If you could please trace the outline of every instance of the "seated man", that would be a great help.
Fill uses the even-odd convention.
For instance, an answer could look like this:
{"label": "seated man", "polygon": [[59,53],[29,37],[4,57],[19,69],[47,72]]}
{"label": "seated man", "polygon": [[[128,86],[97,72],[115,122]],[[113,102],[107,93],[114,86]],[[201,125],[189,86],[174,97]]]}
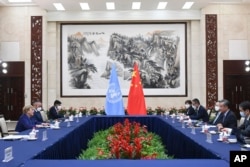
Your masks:
{"label": "seated man", "polygon": [[222,115],[222,117],[218,122],[217,126],[219,131],[223,129],[224,128],[230,128],[232,129],[237,127],[237,119],[233,111],[231,111],[229,107],[230,103],[228,100],[224,99],[219,101],[220,111]]}
{"label": "seated man", "polygon": [[191,119],[200,120],[200,118],[203,122],[207,122],[209,121],[209,117],[207,112],[205,108],[201,105],[200,106],[200,101],[196,98],[192,100],[192,104],[195,111],[196,111],[196,115],[191,115],[190,117]]}
{"label": "seated man", "polygon": [[62,104],[59,100],[55,100],[54,102],[54,106],[52,106],[49,110],[49,119],[53,119],[53,120],[61,118],[65,117],[64,116],[59,114],[59,112],[61,109],[61,104]]}
{"label": "seated man", "polygon": [[196,115],[196,113],[192,106],[192,101],[190,100],[186,100],[185,102],[186,114],[187,116]]}
{"label": "seated man", "polygon": [[233,131],[236,135],[238,140],[243,141],[244,144],[245,137],[246,138],[250,138],[250,103],[249,101],[245,101],[241,103],[240,102],[239,108],[241,117],[245,117],[244,123],[237,129],[238,128],[233,129]]}
{"label": "seated man", "polygon": [[31,129],[36,126],[34,123],[33,121],[32,123],[31,117],[32,117],[34,113],[34,109],[32,105],[26,105],[28,106],[24,106],[23,109],[23,113],[20,117],[18,121],[16,126],[15,131],[20,132],[30,129]]}
{"label": "seated man", "polygon": [[37,101],[33,103],[34,110],[34,114],[31,119],[32,119],[32,121],[36,124],[38,124],[44,122],[42,116],[40,112],[42,109],[42,103],[39,101]]}

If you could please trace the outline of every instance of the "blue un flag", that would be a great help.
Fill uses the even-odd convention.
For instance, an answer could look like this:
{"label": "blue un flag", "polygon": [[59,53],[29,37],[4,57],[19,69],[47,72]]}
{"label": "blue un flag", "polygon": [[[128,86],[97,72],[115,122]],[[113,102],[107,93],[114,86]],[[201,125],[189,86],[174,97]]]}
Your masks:
{"label": "blue un flag", "polygon": [[116,71],[115,65],[113,63],[110,77],[109,86],[106,94],[106,98],[105,111],[107,115],[125,115],[124,111],[124,107],[123,103],[122,94],[121,92],[119,83]]}

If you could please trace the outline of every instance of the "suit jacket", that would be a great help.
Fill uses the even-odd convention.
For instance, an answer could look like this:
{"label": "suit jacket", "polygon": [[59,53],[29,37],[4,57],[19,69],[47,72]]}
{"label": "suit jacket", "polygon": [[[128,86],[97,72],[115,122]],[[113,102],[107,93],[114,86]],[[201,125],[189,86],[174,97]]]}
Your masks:
{"label": "suit jacket", "polygon": [[209,121],[209,117],[207,111],[204,107],[200,105],[196,115],[191,115],[190,118],[193,119],[198,120],[202,119],[203,122],[208,122]]}
{"label": "suit jacket", "polygon": [[16,126],[15,131],[20,132],[30,129],[32,129],[35,125],[32,121],[26,114],[22,114],[19,119]]}
{"label": "suit jacket", "polygon": [[192,115],[196,115],[196,113],[192,106],[191,105],[188,109],[187,107],[186,114],[186,115],[191,116]]}
{"label": "suit jacket", "polygon": [[63,116],[59,114],[58,115],[57,108],[54,106],[52,106],[49,110],[49,119],[54,119],[52,120],[56,119],[64,117]]}
{"label": "suit jacket", "polygon": [[222,114],[223,116],[218,123],[220,123],[224,126],[222,127],[232,128],[232,129],[236,127],[237,127],[237,119],[233,111],[229,110],[226,116],[225,117],[223,112]]}
{"label": "suit jacket", "polygon": [[245,118],[244,123],[238,128],[242,131],[240,131],[242,135],[246,137],[250,137],[250,116],[249,118]]}
{"label": "suit jacket", "polygon": [[35,109],[34,114],[31,118],[34,124],[39,124],[43,122],[43,119],[41,114],[40,111],[36,111]]}

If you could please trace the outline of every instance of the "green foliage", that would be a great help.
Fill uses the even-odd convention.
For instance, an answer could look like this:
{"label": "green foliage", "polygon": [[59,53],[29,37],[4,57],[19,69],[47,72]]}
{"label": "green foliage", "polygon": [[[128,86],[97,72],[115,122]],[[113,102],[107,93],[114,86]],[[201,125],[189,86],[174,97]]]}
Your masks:
{"label": "green foliage", "polygon": [[[136,143],[133,143],[135,138],[139,139],[140,143],[142,147],[140,151],[141,159],[170,159],[174,158],[166,154],[167,151],[162,143],[160,136],[146,130],[144,126],[140,127],[140,124],[135,123],[131,124],[132,123],[126,122],[128,123],[123,125],[119,123],[110,128],[106,130],[96,132],[93,137],[88,143],[88,147],[86,150],[82,150],[82,152],[77,159],[85,160],[106,159],[111,159],[118,158],[114,155],[112,146],[119,146],[121,150],[120,151],[120,158],[131,159],[125,155],[125,151],[124,153],[122,149],[125,144],[129,144],[127,148],[136,148]],[[126,127],[130,129],[127,133],[129,133],[127,140],[131,142],[126,143],[124,137],[126,138],[126,135],[121,138],[116,138],[117,136],[121,137],[122,134],[126,134]],[[134,150],[132,154],[133,154],[133,159],[138,159],[135,155],[138,150]],[[140,128],[137,136],[136,133],[136,128],[138,131],[138,127]],[[112,145],[112,144],[119,142],[118,145]],[[122,145],[120,147],[119,143]],[[124,143],[122,143],[122,139]],[[132,126],[135,125],[135,127]],[[119,131],[119,133],[116,132]]]}

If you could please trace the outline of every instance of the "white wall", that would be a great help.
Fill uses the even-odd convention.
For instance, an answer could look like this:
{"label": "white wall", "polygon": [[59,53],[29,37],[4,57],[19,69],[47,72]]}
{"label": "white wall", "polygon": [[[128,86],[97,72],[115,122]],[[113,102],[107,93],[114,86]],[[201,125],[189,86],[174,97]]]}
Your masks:
{"label": "white wall", "polygon": [[[218,87],[219,91],[218,94],[218,98],[221,99],[223,98],[223,60],[235,59],[242,59],[242,55],[235,55],[235,57],[229,57],[229,41],[232,40],[247,40],[248,42],[248,53],[250,53],[250,48],[249,44],[250,38],[250,6],[248,5],[212,5],[203,9],[202,10],[202,18],[201,25],[203,28],[205,24],[204,22],[205,14],[217,14],[218,26]],[[205,32],[202,32],[202,36],[206,37],[205,36]],[[245,59],[250,59],[250,58],[249,54],[247,58]],[[205,46],[205,43],[202,44]],[[204,38],[203,41],[204,42]]]}
{"label": "white wall", "polygon": [[[187,52],[188,66],[187,70],[188,78],[188,97],[147,97],[146,100],[147,106],[155,107],[158,106],[170,107],[175,106],[180,107],[186,99],[190,99],[195,97],[199,98],[204,106],[206,99],[206,86],[205,51],[205,14],[218,14],[218,51],[219,99],[223,98],[223,60],[229,59],[229,40],[249,40],[250,36],[250,13],[249,15],[250,6],[242,5],[212,5],[201,10],[201,19],[192,19],[188,20],[188,38],[187,43],[188,47]],[[91,106],[103,107],[106,98],[60,98],[60,23],[56,21],[54,15],[52,20],[52,14],[40,9],[36,7],[0,7],[0,42],[9,42],[18,41],[20,48],[20,60],[25,62],[25,92],[28,97],[24,99],[26,104],[30,104],[30,16],[35,15],[42,15],[44,20],[44,34],[43,39],[44,43],[43,58],[43,101],[45,108],[53,104],[54,99],[60,99],[65,107],[73,106],[77,107],[82,106],[92,107]],[[140,15],[136,15],[140,21],[147,21],[149,18],[144,18],[143,11],[141,11]],[[105,20],[115,20],[112,15],[105,15]],[[128,15],[123,18],[125,20],[133,20],[133,15]],[[94,18],[90,11],[88,14],[89,18]],[[127,102],[127,98],[124,98],[125,106]],[[164,18],[164,13],[159,16]],[[50,21],[46,21],[48,16],[49,16]],[[249,52],[250,47],[248,45],[248,54]],[[165,21],[161,19],[158,21]],[[91,21],[91,19],[86,20]]]}

